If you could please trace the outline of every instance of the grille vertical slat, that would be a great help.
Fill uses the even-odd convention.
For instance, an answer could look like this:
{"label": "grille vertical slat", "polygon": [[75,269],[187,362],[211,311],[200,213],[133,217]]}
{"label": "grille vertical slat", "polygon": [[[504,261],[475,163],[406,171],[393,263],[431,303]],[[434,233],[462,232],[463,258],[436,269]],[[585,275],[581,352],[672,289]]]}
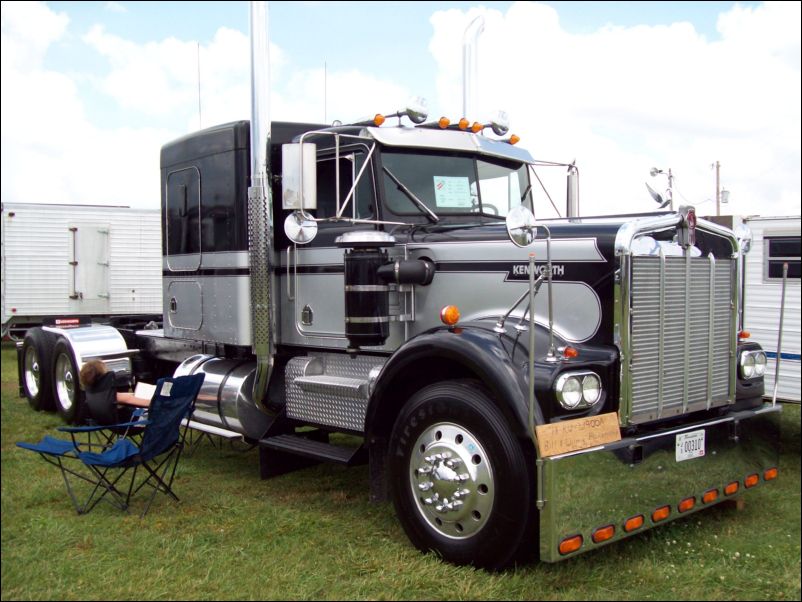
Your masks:
{"label": "grille vertical slat", "polygon": [[630,423],[640,423],[729,403],[730,363],[729,353],[731,322],[732,260],[722,259],[648,256],[635,256],[632,261],[631,290],[631,361],[630,370],[631,410]]}

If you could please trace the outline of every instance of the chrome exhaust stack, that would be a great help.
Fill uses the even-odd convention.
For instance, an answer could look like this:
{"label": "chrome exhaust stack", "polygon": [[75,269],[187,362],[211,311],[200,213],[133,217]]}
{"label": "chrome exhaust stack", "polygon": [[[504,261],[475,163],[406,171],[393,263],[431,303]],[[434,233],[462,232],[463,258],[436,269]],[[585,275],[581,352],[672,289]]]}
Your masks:
{"label": "chrome exhaust stack", "polygon": [[268,148],[270,140],[269,95],[270,91],[268,15],[267,2],[250,2],[251,69],[251,129],[250,134],[251,180],[248,192],[248,217],[251,311],[251,320],[253,336],[253,352],[257,359],[257,368],[253,386],[253,398],[257,406],[264,408],[275,355],[274,299],[270,293],[276,288],[273,279],[273,221]]}

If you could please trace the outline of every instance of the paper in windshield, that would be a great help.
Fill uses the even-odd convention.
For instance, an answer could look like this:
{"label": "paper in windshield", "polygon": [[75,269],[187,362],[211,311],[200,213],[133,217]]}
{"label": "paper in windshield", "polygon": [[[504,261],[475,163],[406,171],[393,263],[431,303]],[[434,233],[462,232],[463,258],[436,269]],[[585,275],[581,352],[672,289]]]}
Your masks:
{"label": "paper in windshield", "polygon": [[434,183],[436,206],[442,208],[472,208],[472,202],[469,177],[461,177],[434,176]]}

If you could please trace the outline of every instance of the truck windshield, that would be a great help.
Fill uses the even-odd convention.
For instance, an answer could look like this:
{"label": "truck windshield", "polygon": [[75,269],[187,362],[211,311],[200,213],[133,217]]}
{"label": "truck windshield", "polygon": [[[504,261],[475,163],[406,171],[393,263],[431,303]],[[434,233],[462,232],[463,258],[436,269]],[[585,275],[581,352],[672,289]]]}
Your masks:
{"label": "truck windshield", "polygon": [[387,208],[393,213],[399,215],[426,215],[430,212],[440,217],[452,215],[481,215],[504,218],[510,210],[523,202],[531,208],[529,177],[525,164],[497,159],[430,153],[389,151],[385,149],[382,155],[383,174]]}

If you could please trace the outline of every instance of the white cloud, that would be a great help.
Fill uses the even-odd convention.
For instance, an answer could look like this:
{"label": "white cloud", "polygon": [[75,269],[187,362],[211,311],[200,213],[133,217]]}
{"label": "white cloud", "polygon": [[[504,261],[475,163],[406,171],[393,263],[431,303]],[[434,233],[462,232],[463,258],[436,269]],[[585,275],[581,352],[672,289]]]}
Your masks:
{"label": "white cloud", "polygon": [[[657,189],[665,189],[665,179],[654,181],[647,174],[651,166],[674,169],[677,187],[688,201],[676,194],[677,204],[696,203],[701,213],[715,212],[714,196],[715,182],[710,163],[721,161],[723,185],[731,191],[732,204],[722,212],[799,213],[800,167],[800,24],[798,3],[769,3],[750,10],[737,6],[718,20],[722,40],[710,41],[683,22],[663,26],[605,27],[589,34],[570,34],[563,29],[552,6],[518,1],[506,13],[485,9],[437,12],[431,19],[435,31],[429,48],[438,64],[438,90],[442,102],[455,116],[461,108],[461,35],[471,19],[482,13],[486,28],[479,41],[480,90],[477,96],[481,118],[486,118],[492,108],[507,108],[514,129],[536,157],[569,161],[577,157],[581,172],[582,211],[587,214],[654,209],[643,184],[646,179]],[[558,198],[562,198],[564,186],[562,171],[551,182]]]}

